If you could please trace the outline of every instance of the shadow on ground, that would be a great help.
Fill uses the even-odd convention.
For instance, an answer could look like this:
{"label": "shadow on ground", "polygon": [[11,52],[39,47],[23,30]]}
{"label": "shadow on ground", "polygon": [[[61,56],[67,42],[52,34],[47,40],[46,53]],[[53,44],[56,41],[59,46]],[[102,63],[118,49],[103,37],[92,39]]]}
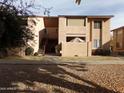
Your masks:
{"label": "shadow on ground", "polygon": [[[16,64],[1,64],[0,67],[0,89],[4,91],[5,91],[4,88],[14,88],[19,86],[15,84],[15,86],[13,83],[21,82],[22,83],[32,87],[34,86],[34,82],[37,82],[51,85],[52,86],[56,86],[67,89],[81,93],[117,93],[113,91],[99,85],[95,83],[88,80],[82,78],[75,74],[71,72],[67,71],[61,67],[66,67],[72,69],[74,69],[78,71],[82,71],[82,73],[89,70],[86,68],[86,64],[77,64],[79,65],[72,63],[74,64],[50,64],[49,66],[46,64],[33,64],[27,65],[29,64],[24,65]],[[37,90],[36,89],[32,90],[28,89],[21,90],[21,89],[14,90],[8,89],[8,91],[19,91],[23,92],[44,93],[48,93],[48,92],[47,88],[41,88]],[[72,82],[68,80],[64,79],[65,75],[69,75],[71,77],[86,83],[91,86],[88,86],[82,83],[82,84]],[[53,92],[58,93],[64,93],[63,91],[58,88],[55,88],[53,91]],[[47,63],[49,63],[48,61]],[[51,61],[50,63],[52,63]]]}

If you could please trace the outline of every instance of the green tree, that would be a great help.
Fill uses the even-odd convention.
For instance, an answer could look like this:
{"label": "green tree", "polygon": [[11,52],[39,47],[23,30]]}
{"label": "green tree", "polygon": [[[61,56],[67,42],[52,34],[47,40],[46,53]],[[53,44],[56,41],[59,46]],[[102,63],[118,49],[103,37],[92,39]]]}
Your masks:
{"label": "green tree", "polygon": [[25,18],[25,16],[26,16],[30,13],[32,13],[26,9],[30,7],[31,7],[31,3],[30,5],[26,4],[25,5],[24,7],[23,4],[22,0],[21,0],[20,4],[21,5],[17,7],[12,4],[14,4],[14,0],[5,0],[0,2],[0,52],[3,52],[3,50],[8,51],[5,49],[10,48],[16,48],[25,47],[27,44],[28,40],[33,40],[34,36],[32,32],[25,26],[22,25],[24,24],[22,24]]}

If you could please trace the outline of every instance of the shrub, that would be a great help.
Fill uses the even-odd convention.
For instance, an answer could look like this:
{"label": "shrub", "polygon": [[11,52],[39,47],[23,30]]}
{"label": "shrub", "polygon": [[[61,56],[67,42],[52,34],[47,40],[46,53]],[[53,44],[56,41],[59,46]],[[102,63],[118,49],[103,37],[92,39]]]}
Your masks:
{"label": "shrub", "polygon": [[124,52],[119,52],[118,55],[123,56],[124,56]]}
{"label": "shrub", "polygon": [[[29,12],[27,10],[22,4],[23,4],[23,0],[20,1],[20,4],[17,8],[17,4],[14,4],[14,3],[19,0],[1,0],[0,3],[0,48],[2,48],[1,53],[0,55],[3,56],[9,56],[16,55],[16,53],[19,53],[20,51],[21,50],[16,48],[26,47],[28,43],[28,41],[32,40],[34,39],[34,35],[32,31],[31,31],[29,27],[27,27],[25,23],[24,25],[23,22],[24,20],[27,24],[27,18],[29,18],[24,16],[27,16]],[[28,5],[26,2],[26,6]],[[30,6],[28,7],[27,8],[32,7]],[[22,5],[23,7],[21,8]],[[15,53],[14,55],[14,51]],[[6,50],[7,49],[9,50]],[[11,54],[13,55],[10,55]]]}
{"label": "shrub", "polygon": [[0,48],[0,58],[6,57],[7,55],[7,50],[4,48]]}
{"label": "shrub", "polygon": [[40,53],[36,52],[35,51],[34,56],[38,56],[39,54]]}
{"label": "shrub", "polygon": [[55,46],[55,51],[58,56],[62,55],[60,54],[61,48],[61,44],[59,44]]}
{"label": "shrub", "polygon": [[26,47],[25,54],[26,55],[33,55],[34,49],[32,47],[28,47],[27,49]]}
{"label": "shrub", "polygon": [[97,55],[108,56],[111,54],[110,50],[105,49],[107,50],[103,49],[97,49],[96,51],[95,49],[94,55]]}
{"label": "shrub", "polygon": [[111,51],[109,50],[103,50],[103,55],[105,56],[109,56],[111,53]]}

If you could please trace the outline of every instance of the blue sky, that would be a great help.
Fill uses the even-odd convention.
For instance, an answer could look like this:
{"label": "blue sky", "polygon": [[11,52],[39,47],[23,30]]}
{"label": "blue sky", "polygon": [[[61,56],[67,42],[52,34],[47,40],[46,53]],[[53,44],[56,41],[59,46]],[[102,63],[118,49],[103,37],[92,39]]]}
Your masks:
{"label": "blue sky", "polygon": [[[53,9],[52,9],[50,14],[51,16],[62,15],[114,15],[114,16],[111,21],[111,29],[113,29],[124,25],[124,0],[82,0],[81,4],[79,6],[75,4],[74,5],[74,0],[35,0],[37,5],[41,5],[46,8],[53,7]],[[43,15],[44,8],[43,10],[42,6],[41,8],[36,11],[38,12],[34,12],[38,15]]]}

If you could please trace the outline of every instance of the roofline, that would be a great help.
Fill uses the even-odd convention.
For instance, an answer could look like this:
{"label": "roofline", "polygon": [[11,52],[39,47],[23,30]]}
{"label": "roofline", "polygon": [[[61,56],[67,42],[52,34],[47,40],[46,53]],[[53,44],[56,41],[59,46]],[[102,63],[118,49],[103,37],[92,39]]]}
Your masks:
{"label": "roofline", "polygon": [[115,31],[120,29],[124,29],[124,26],[123,26],[116,28],[110,31]]}
{"label": "roofline", "polygon": [[81,17],[94,18],[111,18],[115,16],[111,15],[65,15],[51,16],[42,16],[32,15],[29,15],[25,16],[22,17],[32,17],[45,18],[53,18],[66,17],[76,17],[81,18]]}
{"label": "roofline", "polygon": [[58,16],[41,16],[33,15],[29,15],[27,16],[23,16],[26,17],[37,17],[42,18],[46,17],[47,19],[47,17],[54,18],[58,18]]}
{"label": "roofline", "polygon": [[95,18],[111,18],[115,16],[112,15],[57,15],[60,17],[82,17]]}
{"label": "roofline", "polygon": [[86,16],[89,18],[111,18],[115,16],[112,15],[104,15],[98,16],[100,15],[96,16],[98,15],[94,16]]}
{"label": "roofline", "polygon": [[58,17],[86,17],[88,16],[82,15],[58,15]]}

